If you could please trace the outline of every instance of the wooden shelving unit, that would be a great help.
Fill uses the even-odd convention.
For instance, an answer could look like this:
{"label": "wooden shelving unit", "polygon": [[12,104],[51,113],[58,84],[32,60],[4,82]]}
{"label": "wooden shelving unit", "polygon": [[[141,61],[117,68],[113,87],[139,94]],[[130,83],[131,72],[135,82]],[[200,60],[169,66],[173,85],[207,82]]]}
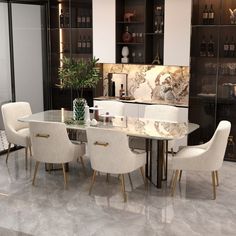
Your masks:
{"label": "wooden shelving unit", "polygon": [[[122,52],[122,47],[127,46],[129,50],[129,63],[138,64],[157,64],[155,59],[158,58],[161,65],[163,62],[164,32],[164,0],[117,0],[116,3],[116,62],[121,64]],[[132,36],[132,42],[126,42],[122,41],[122,36],[126,29],[127,26]],[[124,15],[131,12],[132,17],[124,19]]]}
{"label": "wooden shelving unit", "polygon": [[[50,25],[49,30],[51,48],[49,57],[50,59],[51,84],[52,102],[52,109],[59,109],[62,107],[72,110],[72,101],[77,96],[75,91],[68,89],[62,90],[55,85],[59,83],[58,76],[58,70],[62,58],[66,57],[78,59],[84,58],[82,59],[86,60],[93,57],[92,46],[92,0],[66,0],[62,1],[50,1]],[[92,106],[93,98],[93,89],[86,89],[84,96],[90,106]]]}

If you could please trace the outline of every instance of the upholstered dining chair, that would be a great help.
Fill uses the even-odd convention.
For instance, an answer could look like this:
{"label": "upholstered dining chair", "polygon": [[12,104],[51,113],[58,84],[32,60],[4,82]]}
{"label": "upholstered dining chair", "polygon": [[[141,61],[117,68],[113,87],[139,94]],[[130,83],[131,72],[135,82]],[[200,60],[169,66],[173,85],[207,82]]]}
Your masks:
{"label": "upholstered dining chair", "polygon": [[172,185],[172,197],[174,194],[178,177],[180,175],[179,181],[181,179],[181,175],[182,171],[189,171],[187,170],[196,171],[211,171],[212,177],[213,195],[213,199],[216,199],[216,188],[219,184],[218,171],[221,167],[223,163],[224,156],[231,127],[231,123],[228,121],[221,121],[218,126],[211,140],[204,144],[200,145],[192,146],[188,146],[184,148],[177,153],[173,159],[172,167],[175,171],[175,174]]}
{"label": "upholstered dining chair", "polygon": [[2,105],[1,109],[2,113],[3,121],[5,129],[7,139],[9,144],[7,153],[6,162],[7,164],[11,145],[12,144],[18,145],[24,147],[25,147],[25,165],[27,170],[27,168],[28,148],[30,151],[30,155],[31,153],[31,145],[29,132],[28,123],[24,122],[20,122],[19,123],[18,118],[32,114],[30,106],[31,105],[27,102],[12,102],[14,103],[9,103]]}
{"label": "upholstered dining chair", "polygon": [[33,153],[32,158],[36,160],[36,162],[32,185],[34,185],[39,163],[61,164],[62,166],[64,178],[64,186],[67,187],[67,176],[65,170],[65,163],[71,162],[74,158],[82,157],[85,153],[85,144],[73,144],[69,139],[67,132],[66,127],[64,123],[56,122],[30,122],[29,124],[30,134],[32,146],[32,151]]}
{"label": "upholstered dining chair", "polygon": [[[160,121],[173,122],[181,122],[181,112],[180,108],[174,106],[168,105],[147,105],[145,108],[144,117],[148,119],[156,119]],[[168,142],[168,146],[170,149],[173,156],[173,150],[175,146],[175,141],[173,140]]]}
{"label": "upholstered dining chair", "polygon": [[146,162],[146,158],[145,153],[140,153],[132,152],[128,144],[128,138],[126,134],[120,131],[110,130],[105,130],[91,127],[86,129],[88,141],[88,152],[90,157],[91,165],[93,172],[92,180],[89,192],[90,195],[94,183],[97,172],[100,172],[112,174],[117,174],[121,176],[121,183],[124,200],[126,203],[127,199],[125,189],[124,174],[129,173],[137,169],[140,169],[146,187],[146,181],[144,175],[144,166]]}
{"label": "upholstered dining chair", "polygon": [[103,109],[99,112],[102,114],[104,113],[109,112],[110,115],[117,116],[124,116],[124,103],[117,101],[112,100],[108,100],[108,101],[103,100],[101,101],[95,101],[95,105],[97,105],[97,106],[102,108]]}

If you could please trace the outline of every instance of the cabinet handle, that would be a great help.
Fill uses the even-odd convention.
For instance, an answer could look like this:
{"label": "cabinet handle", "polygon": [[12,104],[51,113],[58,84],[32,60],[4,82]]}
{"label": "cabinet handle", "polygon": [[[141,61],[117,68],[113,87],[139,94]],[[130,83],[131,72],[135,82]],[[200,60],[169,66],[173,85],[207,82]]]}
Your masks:
{"label": "cabinet handle", "polygon": [[94,145],[97,145],[106,147],[110,144],[106,142],[107,143],[101,142],[96,141],[95,143],[94,141]]}
{"label": "cabinet handle", "polygon": [[35,135],[35,137],[48,138],[51,136],[48,134],[39,134],[39,133]]}

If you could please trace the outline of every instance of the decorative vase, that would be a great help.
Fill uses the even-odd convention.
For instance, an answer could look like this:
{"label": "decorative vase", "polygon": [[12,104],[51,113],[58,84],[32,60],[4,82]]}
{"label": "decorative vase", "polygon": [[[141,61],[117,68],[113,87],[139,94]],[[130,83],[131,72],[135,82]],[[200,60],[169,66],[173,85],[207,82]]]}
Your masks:
{"label": "decorative vase", "polygon": [[123,46],[121,53],[123,57],[121,58],[121,62],[124,63],[128,63],[129,61],[128,54],[129,56],[129,48],[127,46]]}
{"label": "decorative vase", "polygon": [[73,119],[79,121],[83,122],[85,118],[85,107],[87,104],[86,100],[83,98],[75,98],[73,101]]}

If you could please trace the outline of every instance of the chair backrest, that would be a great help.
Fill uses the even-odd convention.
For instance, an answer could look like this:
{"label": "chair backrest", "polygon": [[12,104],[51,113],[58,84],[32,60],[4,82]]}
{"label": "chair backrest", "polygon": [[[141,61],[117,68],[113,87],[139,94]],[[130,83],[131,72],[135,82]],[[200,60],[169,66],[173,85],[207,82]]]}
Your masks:
{"label": "chair backrest", "polygon": [[218,124],[217,128],[207,147],[207,158],[204,159],[204,164],[206,168],[206,170],[208,166],[211,170],[217,170],[222,166],[225,153],[228,139],[230,133],[231,127],[231,123],[228,121],[224,121],[226,120],[222,121]]}
{"label": "chair backrest", "polygon": [[107,173],[118,174],[127,173],[133,171],[135,160],[135,155],[131,151],[128,145],[128,138],[126,134],[120,131],[109,130],[105,130],[97,128],[87,128],[88,150],[91,162],[91,167],[95,170]]}
{"label": "chair backrest", "polygon": [[18,118],[29,115],[33,114],[32,113],[30,106],[31,105],[27,102],[15,102],[13,103],[9,103],[3,104],[1,108],[3,120],[4,125],[7,137],[9,142],[11,142],[12,136],[13,135],[16,133],[14,132],[24,128],[28,128],[28,123],[26,122],[22,122],[18,121]]}
{"label": "chair backrest", "polygon": [[98,112],[101,114],[106,114],[104,113],[109,112],[110,115],[117,116],[124,116],[124,103],[117,101],[96,101],[97,102],[95,104],[99,107],[104,108],[100,111]]}
{"label": "chair backrest", "polygon": [[40,162],[51,163],[65,163],[73,160],[75,150],[74,146],[69,139],[67,132],[66,127],[64,123],[54,122],[30,122],[29,125],[30,131],[30,135],[33,151],[33,158]]}
{"label": "chair backrest", "polygon": [[176,122],[181,121],[180,118],[180,109],[177,107],[169,105],[147,105],[145,108],[145,110],[144,117],[150,119],[158,119],[159,121],[163,121]]}

